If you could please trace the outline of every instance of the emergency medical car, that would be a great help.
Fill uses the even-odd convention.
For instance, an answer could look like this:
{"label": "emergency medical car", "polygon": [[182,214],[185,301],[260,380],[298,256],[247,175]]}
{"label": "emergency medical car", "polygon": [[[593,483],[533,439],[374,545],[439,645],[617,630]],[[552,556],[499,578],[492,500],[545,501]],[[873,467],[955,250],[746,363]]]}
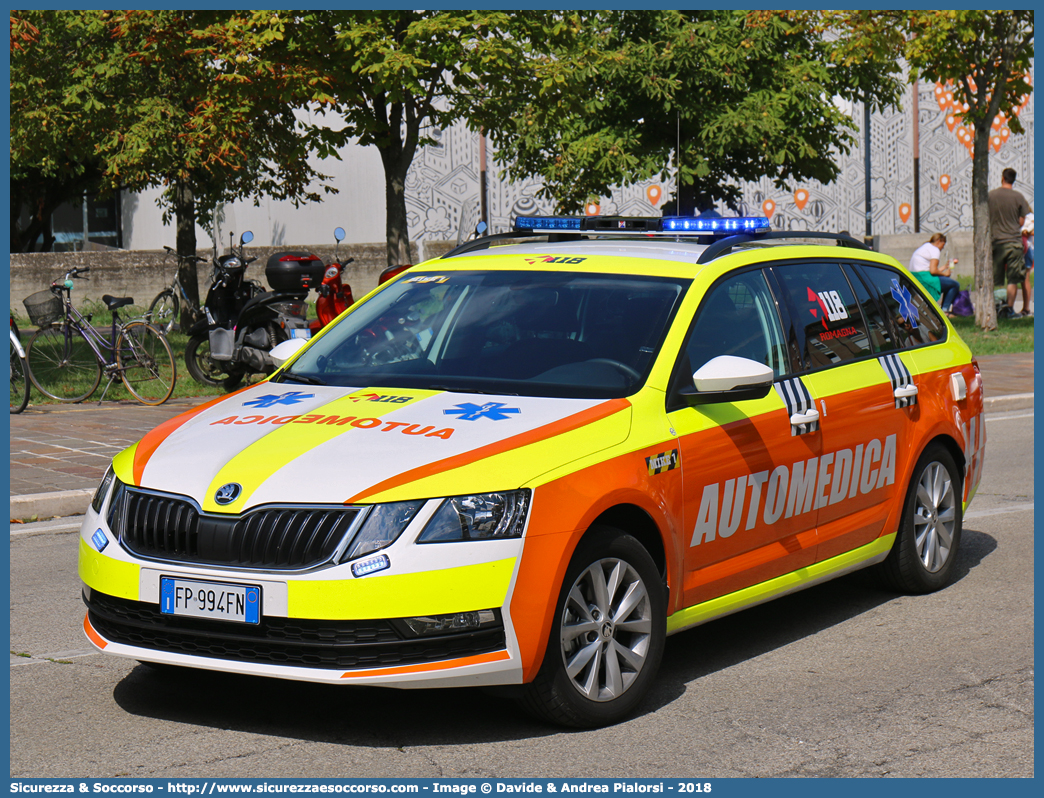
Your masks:
{"label": "emergency medical car", "polygon": [[960,548],[962,515],[982,475],[985,440],[982,381],[970,350],[904,267],[843,235],[771,232],[767,219],[522,217],[513,232],[479,239],[403,273],[355,305],[312,341],[282,344],[283,367],[265,382],[209,402],[163,424],[115,458],[88,511],[78,544],[87,637],[103,652],[148,662],[336,684],[407,688],[513,684],[522,703],[547,719],[577,727],[610,724],[632,713],[655,678],[668,635],[869,565],[892,587],[923,593],[946,586]]}

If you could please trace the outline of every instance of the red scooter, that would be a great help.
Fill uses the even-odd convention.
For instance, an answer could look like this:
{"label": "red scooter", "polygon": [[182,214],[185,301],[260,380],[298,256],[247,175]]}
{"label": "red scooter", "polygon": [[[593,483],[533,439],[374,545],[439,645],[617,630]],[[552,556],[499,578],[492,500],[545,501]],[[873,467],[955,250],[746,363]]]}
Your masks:
{"label": "red scooter", "polygon": [[[319,295],[316,304],[317,320],[310,322],[311,333],[314,335],[354,303],[351,287],[342,281],[342,268],[355,260],[350,257],[342,261],[337,258],[337,247],[335,247],[334,258],[326,268],[322,282],[317,288]],[[345,230],[339,226],[334,232],[337,245],[345,238]]]}

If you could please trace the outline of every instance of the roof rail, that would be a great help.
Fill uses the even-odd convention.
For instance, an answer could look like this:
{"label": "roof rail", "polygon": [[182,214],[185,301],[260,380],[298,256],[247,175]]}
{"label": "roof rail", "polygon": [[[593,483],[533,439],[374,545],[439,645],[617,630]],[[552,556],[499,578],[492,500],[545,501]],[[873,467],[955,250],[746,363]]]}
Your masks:
{"label": "roof rail", "polygon": [[774,239],[808,239],[808,238],[833,240],[842,246],[872,251],[870,247],[847,234],[806,231],[771,231],[766,233],[755,235],[741,235],[731,236],[720,240],[711,245],[701,254],[696,262],[703,264],[732,251],[733,247],[746,243]]}

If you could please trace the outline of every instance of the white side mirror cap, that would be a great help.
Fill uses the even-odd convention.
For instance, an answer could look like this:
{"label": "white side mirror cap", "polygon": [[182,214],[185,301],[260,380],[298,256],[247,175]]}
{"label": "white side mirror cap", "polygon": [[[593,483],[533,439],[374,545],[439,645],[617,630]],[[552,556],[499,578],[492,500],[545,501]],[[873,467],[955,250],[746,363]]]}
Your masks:
{"label": "white side mirror cap", "polygon": [[292,357],[308,343],[307,339],[294,338],[283,342],[277,345],[270,351],[270,357],[280,366]]}
{"label": "white side mirror cap", "polygon": [[693,383],[699,392],[716,392],[733,390],[737,388],[758,386],[773,383],[774,373],[771,367],[750,359],[722,354],[712,359],[699,368],[693,375]]}

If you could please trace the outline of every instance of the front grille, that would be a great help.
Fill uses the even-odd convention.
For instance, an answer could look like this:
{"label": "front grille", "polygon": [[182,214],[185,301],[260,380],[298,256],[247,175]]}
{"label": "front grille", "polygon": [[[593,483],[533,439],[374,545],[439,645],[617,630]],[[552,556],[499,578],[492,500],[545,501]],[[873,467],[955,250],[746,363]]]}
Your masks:
{"label": "front grille", "polygon": [[501,650],[506,646],[504,628],[498,611],[496,625],[475,631],[420,638],[412,636],[405,624],[395,620],[336,621],[263,617],[257,626],[189,617],[162,615],[157,605],[118,598],[92,590],[84,598],[92,625],[102,636],[114,642],[156,650],[245,662],[350,670],[433,662]]}
{"label": "front grille", "polygon": [[135,554],[154,559],[268,569],[300,569],[316,566],[329,560],[337,550],[359,512],[357,508],[331,507],[264,507],[239,515],[222,516],[201,513],[191,501],[181,497],[157,494],[126,488],[113,500],[108,522],[126,548]]}

